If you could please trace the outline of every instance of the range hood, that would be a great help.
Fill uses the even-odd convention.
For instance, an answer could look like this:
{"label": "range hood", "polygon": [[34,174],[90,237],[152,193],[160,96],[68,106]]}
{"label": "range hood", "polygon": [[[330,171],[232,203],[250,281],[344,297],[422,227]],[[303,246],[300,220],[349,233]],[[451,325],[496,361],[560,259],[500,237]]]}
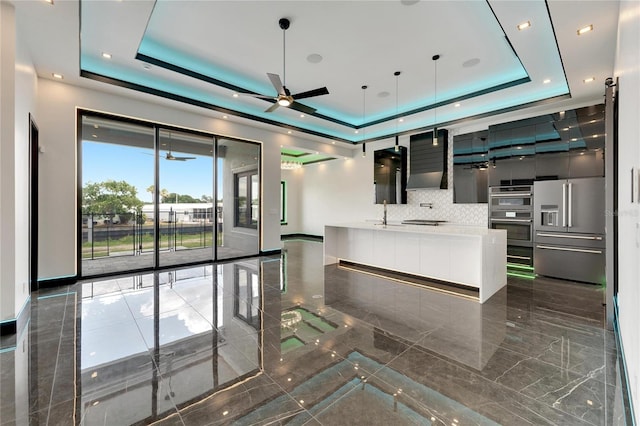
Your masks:
{"label": "range hood", "polygon": [[433,146],[433,132],[429,132],[410,136],[410,172],[406,190],[439,189],[447,189],[448,185],[448,131],[445,129],[438,129],[438,146]]}

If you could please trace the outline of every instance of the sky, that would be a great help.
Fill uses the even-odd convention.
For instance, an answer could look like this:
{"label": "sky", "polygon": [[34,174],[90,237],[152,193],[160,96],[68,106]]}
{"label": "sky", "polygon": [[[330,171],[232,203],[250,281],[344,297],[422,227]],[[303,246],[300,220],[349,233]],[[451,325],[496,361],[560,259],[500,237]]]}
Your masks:
{"label": "sky", "polygon": [[[89,141],[83,141],[82,150],[82,180],[83,188],[88,182],[97,183],[111,179],[118,181],[123,180],[137,187],[137,197],[144,202],[152,202],[151,194],[145,190],[154,183],[154,159],[152,150],[136,147],[129,147],[113,144],[97,143]],[[200,198],[204,195],[213,195],[213,185],[210,179],[203,179],[204,176],[212,176],[212,166],[211,157],[197,156],[195,160],[181,161],[171,161],[160,158],[160,189],[167,189],[169,193],[187,194],[195,198]],[[189,154],[173,153],[177,156],[196,156]],[[221,180],[218,186],[221,194]]]}

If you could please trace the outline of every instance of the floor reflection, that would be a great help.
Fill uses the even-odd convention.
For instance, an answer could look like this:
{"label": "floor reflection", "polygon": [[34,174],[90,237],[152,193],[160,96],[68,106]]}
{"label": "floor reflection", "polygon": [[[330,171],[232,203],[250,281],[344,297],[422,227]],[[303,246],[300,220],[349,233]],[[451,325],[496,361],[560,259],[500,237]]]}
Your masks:
{"label": "floor reflection", "polygon": [[238,424],[361,424],[384,425],[421,424],[455,425],[478,424],[625,424],[615,338],[603,328],[602,290],[596,287],[541,279],[530,281],[515,279],[485,304],[332,266],[323,267],[321,242],[287,241],[283,255],[85,282],[66,288],[42,291],[34,298],[30,325],[7,349],[0,350],[2,387],[0,424],[178,424],[185,425]]}

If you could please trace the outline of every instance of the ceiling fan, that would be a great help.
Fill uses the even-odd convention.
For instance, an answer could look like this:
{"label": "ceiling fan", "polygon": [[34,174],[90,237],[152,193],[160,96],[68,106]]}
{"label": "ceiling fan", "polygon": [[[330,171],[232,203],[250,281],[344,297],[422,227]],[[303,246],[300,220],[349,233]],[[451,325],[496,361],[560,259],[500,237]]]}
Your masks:
{"label": "ceiling fan", "polygon": [[194,157],[174,156],[172,153],[172,146],[171,141],[172,137],[171,132],[169,132],[168,137],[169,144],[169,148],[167,152],[166,153],[165,158],[166,160],[177,161],[184,161],[196,159],[196,157]]}
{"label": "ceiling fan", "polygon": [[307,114],[313,114],[316,110],[313,108],[297,102],[298,100],[317,96],[329,94],[328,88],[324,87],[295,94],[291,94],[290,90],[286,86],[286,41],[285,34],[290,25],[290,20],[282,17],[279,21],[279,25],[283,32],[283,79],[277,74],[267,73],[268,77],[278,94],[275,98],[273,96],[253,95],[262,99],[273,99],[276,101],[272,106],[265,110],[265,112],[272,112],[281,106],[288,107]]}
{"label": "ceiling fan", "polygon": [[165,159],[167,160],[180,161],[184,161],[196,159],[196,157],[185,157],[179,156],[177,157],[172,154],[169,150],[166,154]]}

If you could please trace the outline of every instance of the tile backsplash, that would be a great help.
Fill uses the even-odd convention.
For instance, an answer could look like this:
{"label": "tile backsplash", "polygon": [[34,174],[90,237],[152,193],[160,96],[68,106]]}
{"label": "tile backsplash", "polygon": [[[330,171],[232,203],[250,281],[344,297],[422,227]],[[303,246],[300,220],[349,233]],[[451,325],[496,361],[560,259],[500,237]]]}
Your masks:
{"label": "tile backsplash", "polygon": [[[458,224],[482,226],[486,227],[488,222],[488,204],[484,203],[472,204],[453,204],[453,137],[450,133],[449,137],[448,162],[449,166],[448,175],[449,189],[444,190],[438,189],[432,189],[413,191],[407,191],[407,205],[389,205],[387,211],[388,221],[400,221],[406,219],[439,219]],[[422,203],[430,203],[432,208],[419,206]],[[383,207],[378,205],[381,215]]]}

